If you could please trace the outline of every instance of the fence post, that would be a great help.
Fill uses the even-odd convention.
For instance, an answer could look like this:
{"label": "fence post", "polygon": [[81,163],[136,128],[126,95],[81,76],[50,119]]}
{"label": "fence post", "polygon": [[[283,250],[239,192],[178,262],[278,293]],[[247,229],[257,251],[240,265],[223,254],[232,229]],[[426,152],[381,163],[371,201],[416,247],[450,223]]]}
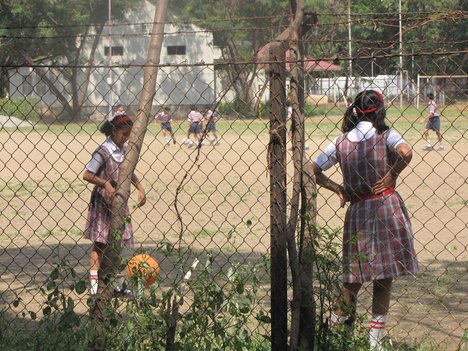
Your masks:
{"label": "fence post", "polygon": [[286,244],[286,157],[285,147],[286,138],[284,102],[286,98],[285,91],[285,51],[282,43],[275,42],[270,45],[269,58],[271,62],[269,66],[270,86],[270,130],[269,153],[270,189],[271,263],[271,335],[272,351],[287,351],[287,267]]}

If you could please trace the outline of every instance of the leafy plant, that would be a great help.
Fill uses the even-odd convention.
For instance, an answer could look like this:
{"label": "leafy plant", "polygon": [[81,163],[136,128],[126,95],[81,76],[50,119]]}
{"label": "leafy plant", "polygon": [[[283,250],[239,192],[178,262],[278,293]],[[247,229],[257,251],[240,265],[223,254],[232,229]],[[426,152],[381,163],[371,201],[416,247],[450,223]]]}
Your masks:
{"label": "leafy plant", "polygon": [[38,121],[38,103],[37,99],[29,98],[15,99],[0,99],[0,115],[13,116],[23,120],[34,121]]}

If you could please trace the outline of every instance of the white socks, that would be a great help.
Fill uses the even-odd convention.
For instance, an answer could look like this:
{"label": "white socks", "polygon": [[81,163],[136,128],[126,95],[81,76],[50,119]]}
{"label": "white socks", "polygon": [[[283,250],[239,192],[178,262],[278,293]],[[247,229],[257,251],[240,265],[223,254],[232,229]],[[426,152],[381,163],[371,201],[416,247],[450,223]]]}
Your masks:
{"label": "white socks", "polygon": [[336,315],[332,310],[330,318],[330,323],[331,321],[332,325],[340,325],[344,324],[349,317],[350,316],[342,316]]}
{"label": "white socks", "polygon": [[370,349],[374,351],[378,351],[383,350],[382,344],[381,344],[384,334],[384,330],[387,319],[387,315],[383,315],[373,314],[372,317],[370,329]]}
{"label": "white socks", "polygon": [[98,271],[96,270],[90,270],[90,295],[94,296],[97,292],[98,286]]}
{"label": "white socks", "polygon": [[125,282],[125,277],[117,277],[116,280],[116,290],[121,291],[122,291],[124,282]]}
{"label": "white socks", "polygon": [[[98,271],[96,270],[90,270],[90,295],[92,296],[96,295],[98,287]],[[125,281],[125,276],[121,276],[116,278],[116,290],[121,291],[123,290],[123,285]]]}

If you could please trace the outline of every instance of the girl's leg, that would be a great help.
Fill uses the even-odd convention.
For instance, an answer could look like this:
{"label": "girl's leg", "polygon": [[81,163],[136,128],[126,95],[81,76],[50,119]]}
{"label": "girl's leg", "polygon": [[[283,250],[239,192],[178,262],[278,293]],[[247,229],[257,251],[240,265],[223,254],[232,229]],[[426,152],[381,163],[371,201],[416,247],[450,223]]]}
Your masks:
{"label": "girl's leg", "polygon": [[219,136],[217,132],[218,131],[214,131],[213,133],[215,138],[215,142],[218,143],[219,137]]}
{"label": "girl's leg", "polygon": [[94,242],[90,256],[90,294],[94,296],[97,292],[98,284],[98,273],[102,259],[103,252],[105,248],[106,244],[101,243],[97,242]]}
{"label": "girl's leg", "polygon": [[195,145],[196,147],[200,147],[201,145],[201,135],[199,133],[195,133]]}
{"label": "girl's leg", "polygon": [[438,137],[439,149],[442,150],[444,148],[443,143],[443,137],[441,133],[439,132],[441,131],[436,131],[437,139]]}
{"label": "girl's leg", "polygon": [[381,342],[384,335],[384,330],[387,319],[387,316],[389,308],[391,291],[392,281],[392,277],[387,279],[379,280],[374,281],[373,292],[372,312],[372,316],[370,334],[370,338],[371,350],[382,350]]}
{"label": "girl's leg", "polygon": [[423,132],[423,137],[426,142],[426,145],[425,149],[429,149],[432,148],[432,145],[429,139],[429,131],[426,127]]}
{"label": "girl's leg", "polygon": [[335,304],[334,309],[332,315],[332,322],[335,323],[342,324],[346,321],[349,320],[353,321],[355,318],[355,312],[356,308],[357,296],[362,286],[362,283],[344,283],[342,290]]}

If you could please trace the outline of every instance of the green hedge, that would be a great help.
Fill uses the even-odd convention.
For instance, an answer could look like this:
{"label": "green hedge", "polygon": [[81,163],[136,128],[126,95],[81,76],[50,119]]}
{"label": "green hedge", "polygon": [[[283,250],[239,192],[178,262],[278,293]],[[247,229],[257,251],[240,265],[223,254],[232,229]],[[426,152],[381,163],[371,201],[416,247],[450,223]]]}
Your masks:
{"label": "green hedge", "polygon": [[16,99],[2,98],[0,101],[0,115],[13,116],[23,120],[32,121],[37,121],[39,116],[38,111],[38,100],[30,98]]}

